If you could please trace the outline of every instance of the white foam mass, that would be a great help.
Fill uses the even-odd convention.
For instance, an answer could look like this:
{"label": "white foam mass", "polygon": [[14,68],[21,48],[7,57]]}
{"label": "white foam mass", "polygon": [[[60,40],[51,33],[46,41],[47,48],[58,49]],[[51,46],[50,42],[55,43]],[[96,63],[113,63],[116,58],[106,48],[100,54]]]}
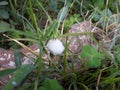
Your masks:
{"label": "white foam mass", "polygon": [[54,55],[61,55],[63,52],[65,48],[62,42],[58,39],[51,39],[53,40],[49,40],[47,44],[47,47],[50,52]]}

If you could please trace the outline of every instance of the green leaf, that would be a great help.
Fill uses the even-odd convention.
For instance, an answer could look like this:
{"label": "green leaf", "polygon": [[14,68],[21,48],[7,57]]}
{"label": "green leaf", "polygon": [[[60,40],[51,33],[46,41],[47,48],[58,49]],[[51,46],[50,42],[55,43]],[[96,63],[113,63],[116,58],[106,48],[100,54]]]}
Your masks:
{"label": "green leaf", "polygon": [[42,83],[44,84],[40,87],[39,88],[38,90],[62,90],[62,88],[57,81],[58,80],[52,79],[47,79]]}
{"label": "green leaf", "polygon": [[83,58],[96,57],[101,58],[102,55],[97,51],[97,49],[89,45],[85,45],[82,50],[81,55],[82,59]]}
{"label": "green leaf", "polygon": [[14,59],[16,67],[17,68],[21,66],[22,64],[20,58],[20,51],[19,50],[15,50],[14,53]]}
{"label": "green leaf", "polygon": [[93,47],[89,45],[85,45],[82,50],[81,55],[81,56],[83,59],[87,59],[86,65],[89,67],[94,68],[95,66],[95,68],[100,66],[101,64],[101,62],[102,54],[99,53],[96,48]]}
{"label": "green leaf", "polygon": [[14,75],[13,76],[3,88],[2,90],[13,90],[14,87],[19,85],[30,72],[34,70],[34,66],[27,64],[25,65],[24,65],[17,69]]}
{"label": "green leaf", "polygon": [[50,3],[50,8],[52,11],[56,11],[57,9],[57,1],[55,0],[50,0],[50,1],[49,5]]}
{"label": "green leaf", "polygon": [[9,16],[8,11],[1,9],[0,10],[0,17],[4,19],[9,19]]}
{"label": "green leaf", "polygon": [[8,22],[0,21],[0,33],[4,32],[10,29],[10,24],[6,23]]}
{"label": "green leaf", "polygon": [[95,0],[95,1],[94,5],[102,9],[105,8],[104,1],[105,0]]}
{"label": "green leaf", "polygon": [[17,68],[19,68],[22,64],[20,58],[20,51],[19,50],[15,50],[14,53],[14,59],[16,67]]}
{"label": "green leaf", "polygon": [[87,46],[84,46],[82,50],[81,55],[82,58],[86,58],[91,56],[91,46],[89,45],[85,45]]}
{"label": "green leaf", "polygon": [[6,1],[1,1],[0,3],[0,7],[2,5],[7,5],[9,3]]}
{"label": "green leaf", "polygon": [[94,21],[97,21],[102,17],[98,14],[94,14],[93,17]]}
{"label": "green leaf", "polygon": [[57,18],[58,22],[63,22],[63,21],[65,18],[68,12],[68,7],[66,6],[62,8],[59,12]]}
{"label": "green leaf", "polygon": [[95,57],[93,58],[92,58],[86,62],[86,65],[89,67],[93,68],[96,67],[94,68],[100,67],[101,63],[100,59],[96,59],[96,57]]}
{"label": "green leaf", "polygon": [[5,76],[14,72],[15,70],[16,72],[16,68],[12,68],[14,69],[7,69],[0,71],[0,77]]}

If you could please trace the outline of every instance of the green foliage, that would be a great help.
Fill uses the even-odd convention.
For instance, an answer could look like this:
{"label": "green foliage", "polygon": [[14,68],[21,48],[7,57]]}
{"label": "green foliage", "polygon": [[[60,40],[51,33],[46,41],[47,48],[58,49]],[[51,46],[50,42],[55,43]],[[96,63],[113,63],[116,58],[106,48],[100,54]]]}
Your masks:
{"label": "green foliage", "polygon": [[63,31],[65,31],[69,30],[70,26],[71,26],[76,22],[81,22],[82,20],[82,16],[81,18],[79,14],[75,14],[70,16],[68,16],[70,17],[66,19],[64,25],[65,25],[64,28],[65,30]]}
{"label": "green foliage", "polygon": [[59,11],[58,16],[57,18],[58,22],[63,22],[63,21],[67,15],[68,13],[68,7],[66,6],[64,7]]}
{"label": "green foliage", "polygon": [[10,24],[4,21],[0,21],[0,33],[2,33],[8,31],[10,28]]}
{"label": "green foliage", "polygon": [[8,5],[8,2],[6,1],[1,1],[0,4],[0,18],[7,19],[9,18],[9,16],[8,12],[5,8],[4,6]]}
{"label": "green foliage", "polygon": [[55,34],[56,36],[58,26],[58,22],[56,21],[54,21],[50,24],[52,25],[50,25],[46,28],[44,36],[41,38],[47,39],[48,38],[52,38],[56,37]]}
{"label": "green foliage", "polygon": [[117,64],[120,64],[120,45],[119,45],[115,47],[114,55],[116,60]]}
{"label": "green foliage", "polygon": [[62,88],[57,81],[58,80],[52,79],[46,79],[42,84],[42,86],[37,89],[40,90],[62,90]]}
{"label": "green foliage", "polygon": [[15,50],[14,53],[14,59],[16,67],[17,68],[19,68],[22,64],[21,65],[20,55],[20,51],[19,50]]}
{"label": "green foliage", "polygon": [[[94,21],[98,21],[102,24],[101,25],[103,28],[106,27],[107,24],[113,22],[113,19],[110,19],[112,15],[112,13],[110,9],[98,10],[100,9],[96,10],[94,16],[93,14],[93,19]],[[111,21],[108,21],[109,20]]]}
{"label": "green foliage", "polygon": [[5,10],[0,10],[0,16],[4,19],[8,19],[9,17],[9,15],[7,11]]}
{"label": "green foliage", "polygon": [[12,73],[16,71],[18,69],[14,68],[12,69],[7,69],[0,71],[0,77],[2,77]]}
{"label": "green foliage", "polygon": [[18,69],[16,71],[12,77],[8,82],[3,88],[2,90],[11,90],[16,86],[20,85],[21,83],[30,72],[34,70],[34,66],[30,65],[24,65],[22,66]]}
{"label": "green foliage", "polygon": [[102,72],[103,74],[106,73],[106,75],[102,76],[101,82],[100,85],[104,88],[108,88],[108,90],[112,87],[114,87],[111,85],[115,84],[116,85],[115,88],[117,90],[120,88],[120,84],[119,86],[120,82],[119,81],[120,77],[119,79],[120,71],[119,69],[120,69],[120,68],[116,68],[117,67],[113,66],[107,69]]}
{"label": "green foliage", "polygon": [[55,11],[56,11],[58,6],[56,5],[58,5],[57,0],[50,0],[49,7],[50,5],[50,10]]}
{"label": "green foliage", "polygon": [[83,47],[81,54],[80,54],[83,59],[87,59],[88,61],[86,63],[87,66],[93,68],[100,67],[101,63],[102,54],[99,53],[96,49],[96,48],[89,46],[91,45],[87,45]]}
{"label": "green foliage", "polygon": [[105,3],[104,2],[106,1],[102,0],[95,0],[95,4],[94,2],[95,7],[97,7],[101,9],[105,8]]}

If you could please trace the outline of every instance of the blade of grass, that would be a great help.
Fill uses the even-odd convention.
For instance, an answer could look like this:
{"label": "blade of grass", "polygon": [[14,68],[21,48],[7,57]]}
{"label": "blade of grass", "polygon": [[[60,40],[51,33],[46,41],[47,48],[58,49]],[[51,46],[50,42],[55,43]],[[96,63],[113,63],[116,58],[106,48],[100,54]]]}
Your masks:
{"label": "blade of grass", "polygon": [[38,0],[36,0],[37,3],[39,7],[38,6],[39,10],[41,7],[42,9],[45,13],[50,21],[51,24],[52,20],[48,13],[47,12],[42,5]]}
{"label": "blade of grass", "polygon": [[25,49],[32,53],[34,55],[38,57],[38,54],[36,53],[32,50],[22,43],[15,39],[13,39],[4,34],[3,33],[4,36],[15,42]]}
{"label": "blade of grass", "polygon": [[15,50],[14,53],[14,59],[16,67],[17,68],[19,68],[22,64],[20,58],[20,51],[19,50]]}
{"label": "blade of grass", "polygon": [[21,83],[30,72],[34,70],[35,67],[31,65],[27,64],[25,65],[24,65],[18,69],[17,70],[13,76],[3,88],[2,90],[13,90],[14,87],[20,85]]}
{"label": "blade of grass", "polygon": [[12,69],[7,69],[0,71],[0,77],[5,76],[14,72],[18,69],[14,68]]}

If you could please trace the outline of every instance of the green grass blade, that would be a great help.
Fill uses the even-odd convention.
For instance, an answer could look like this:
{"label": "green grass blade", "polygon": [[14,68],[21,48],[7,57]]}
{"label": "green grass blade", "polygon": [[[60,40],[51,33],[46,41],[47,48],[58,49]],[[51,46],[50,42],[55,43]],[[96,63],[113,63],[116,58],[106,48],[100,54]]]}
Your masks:
{"label": "green grass blade", "polygon": [[20,85],[21,83],[30,72],[34,70],[34,66],[27,64],[22,66],[18,69],[17,70],[13,76],[3,88],[2,90],[13,90],[14,87]]}
{"label": "green grass blade", "polygon": [[14,52],[14,59],[16,67],[17,68],[19,68],[22,64],[20,58],[20,51],[16,50]]}
{"label": "green grass blade", "polygon": [[15,69],[17,68],[12,68],[14,69],[7,69],[0,71],[0,77],[2,77],[12,73],[17,70]]}
{"label": "green grass blade", "polygon": [[52,21],[52,20],[48,13],[47,12],[42,5],[38,0],[36,0],[37,3],[39,7],[37,8],[42,8],[42,9],[45,13],[50,21],[51,23]]}

